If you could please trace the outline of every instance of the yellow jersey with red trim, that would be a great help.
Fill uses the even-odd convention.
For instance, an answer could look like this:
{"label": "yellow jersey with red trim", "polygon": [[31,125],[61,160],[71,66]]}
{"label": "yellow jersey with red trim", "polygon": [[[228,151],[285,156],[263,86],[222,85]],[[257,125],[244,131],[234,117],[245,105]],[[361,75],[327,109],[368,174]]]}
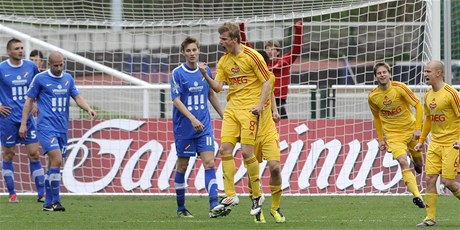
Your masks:
{"label": "yellow jersey with red trim", "polygon": [[270,80],[271,74],[262,56],[255,50],[244,45],[242,45],[242,52],[236,55],[229,53],[225,53],[218,62],[217,69],[216,80],[224,82],[229,86],[229,91],[227,97],[227,106],[233,107],[235,109],[249,109],[259,105],[263,82]]}
{"label": "yellow jersey with red trim", "polygon": [[273,76],[270,79],[270,84],[271,86],[269,94],[269,98],[267,100],[264,105],[264,109],[261,114],[259,119],[259,123],[257,137],[262,136],[269,135],[273,135],[278,133],[275,122],[273,120],[271,104],[271,100],[270,100],[273,90],[274,92],[275,79],[275,75],[271,72],[269,73]]}
{"label": "yellow jersey with red trim", "polygon": [[448,84],[444,84],[443,88],[436,92],[432,89],[427,92],[424,97],[424,111],[426,118],[431,120],[431,138],[430,143],[433,143],[444,146],[451,146],[459,138],[460,132],[460,97],[458,91]]}
{"label": "yellow jersey with red trim", "polygon": [[374,118],[380,119],[384,133],[387,138],[391,138],[395,136],[404,136],[411,135],[415,129],[415,117],[410,107],[411,105],[414,106],[421,102],[419,99],[403,82],[391,81],[389,87],[385,90],[383,90],[379,87],[377,87],[370,92],[368,98],[368,103]]}

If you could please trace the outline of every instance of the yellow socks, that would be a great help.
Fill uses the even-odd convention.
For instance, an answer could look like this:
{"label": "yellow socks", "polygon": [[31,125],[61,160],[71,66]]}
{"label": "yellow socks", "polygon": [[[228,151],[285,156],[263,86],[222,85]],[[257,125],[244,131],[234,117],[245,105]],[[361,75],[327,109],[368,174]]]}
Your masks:
{"label": "yellow socks", "polygon": [[414,175],[410,169],[404,169],[403,171],[402,169],[402,174],[404,182],[406,185],[410,193],[411,192],[414,196],[418,197],[421,197],[421,195],[419,191],[415,176]]}
{"label": "yellow socks", "polygon": [[459,199],[460,199],[460,189],[458,190],[457,191],[452,194]]}
{"label": "yellow socks", "polygon": [[425,195],[426,209],[427,215],[426,219],[430,219],[434,221],[436,220],[436,208],[438,200],[438,194],[434,193],[426,193]]}
{"label": "yellow socks", "polygon": [[248,174],[250,178],[251,187],[252,191],[252,195],[255,197],[257,197],[261,196],[260,182],[259,173],[259,164],[255,156],[254,155],[250,157],[243,160],[246,163]]}
{"label": "yellow socks", "polygon": [[236,166],[233,157],[234,156],[230,154],[226,154],[221,156],[222,162],[224,181],[224,186],[225,194],[227,197],[232,196],[236,196],[236,194],[234,184],[234,178],[236,170]]}
{"label": "yellow socks", "polygon": [[277,210],[280,206],[281,197],[282,193],[281,185],[270,185],[270,187],[272,198],[272,204],[271,209],[273,210]]}

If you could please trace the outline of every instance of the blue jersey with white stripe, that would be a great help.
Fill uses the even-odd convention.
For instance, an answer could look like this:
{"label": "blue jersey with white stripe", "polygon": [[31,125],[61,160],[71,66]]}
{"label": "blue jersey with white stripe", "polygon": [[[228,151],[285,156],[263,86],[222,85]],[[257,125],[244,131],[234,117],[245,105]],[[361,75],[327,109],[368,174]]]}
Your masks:
{"label": "blue jersey with white stripe", "polygon": [[35,75],[39,73],[37,66],[32,62],[28,60],[23,59],[18,66],[13,65],[8,59],[0,63],[0,101],[1,105],[11,107],[11,113],[8,117],[0,116],[0,124],[6,122],[7,119],[14,122],[21,122],[22,115],[22,111],[24,106],[25,98],[28,88],[31,82]]}
{"label": "blue jersey with white stripe", "polygon": [[74,80],[70,74],[64,72],[59,76],[55,76],[48,70],[36,75],[31,84],[27,96],[33,99],[37,99],[37,105],[39,109],[37,124],[37,130],[42,131],[48,131],[64,133],[68,132],[70,98],[79,95],[79,92],[75,85]]}
{"label": "blue jersey with white stripe", "polygon": [[[208,95],[210,87],[206,80],[198,68],[194,69],[191,69],[184,63],[172,70],[170,81],[171,96],[173,100],[178,97],[185,106],[204,126],[203,132],[196,132],[190,120],[175,107],[173,109],[173,121],[174,135],[176,139],[190,139],[213,133],[210,114],[208,107]],[[208,66],[207,71],[209,76],[213,76]]]}

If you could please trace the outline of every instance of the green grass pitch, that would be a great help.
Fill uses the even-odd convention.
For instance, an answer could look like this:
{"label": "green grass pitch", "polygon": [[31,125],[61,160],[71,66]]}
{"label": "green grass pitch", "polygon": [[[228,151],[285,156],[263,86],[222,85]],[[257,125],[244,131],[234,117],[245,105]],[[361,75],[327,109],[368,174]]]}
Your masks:
{"label": "green grass pitch", "polygon": [[[240,204],[234,208],[229,216],[212,219],[208,218],[209,204],[206,196],[188,196],[186,201],[187,207],[196,218],[190,219],[177,219],[176,214],[175,196],[62,196],[62,202],[66,209],[66,212],[45,212],[41,210],[42,203],[37,203],[34,196],[18,196],[20,204],[9,204],[7,196],[3,195],[0,199],[0,229],[10,230],[15,229],[188,229],[211,229],[215,230],[228,229],[374,229],[416,229],[415,225],[425,217],[425,210],[413,206],[411,196],[287,196],[282,198],[282,211],[286,217],[286,224],[275,224],[273,219],[269,214],[271,198],[267,197],[263,208],[267,224],[255,224],[249,214],[250,204],[248,197],[240,197]],[[439,198],[438,209],[438,229],[460,229],[460,201],[453,196],[444,196]]]}

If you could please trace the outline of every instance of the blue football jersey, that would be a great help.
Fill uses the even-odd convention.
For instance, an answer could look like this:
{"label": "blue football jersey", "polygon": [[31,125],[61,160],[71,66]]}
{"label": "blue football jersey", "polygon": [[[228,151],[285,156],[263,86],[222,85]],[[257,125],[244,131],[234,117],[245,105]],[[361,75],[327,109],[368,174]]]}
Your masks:
{"label": "blue football jersey", "polygon": [[48,70],[36,75],[31,84],[27,96],[33,99],[37,99],[37,105],[39,109],[37,124],[37,130],[42,131],[50,131],[64,133],[68,132],[70,98],[79,95],[79,92],[71,75],[64,72],[59,76],[55,76]]}
{"label": "blue football jersey", "polygon": [[[212,133],[212,127],[209,109],[208,108],[208,95],[210,87],[206,80],[200,71],[199,68],[193,69],[188,68],[185,64],[181,64],[172,71],[170,78],[170,87],[172,100],[180,96],[180,100],[185,106],[204,126],[203,132],[196,132],[190,120],[185,116],[175,107],[173,109],[173,121],[174,135],[176,139],[192,139],[207,134]],[[209,76],[213,76],[208,66],[207,71]]]}
{"label": "blue football jersey", "polygon": [[0,63],[0,101],[1,105],[11,107],[11,113],[8,117],[0,116],[0,122],[6,121],[4,119],[9,119],[14,122],[21,122],[22,115],[22,111],[24,106],[25,98],[29,86],[31,82],[35,75],[39,73],[37,66],[32,62],[28,60],[22,60],[20,65],[16,66],[12,65],[8,59]]}

